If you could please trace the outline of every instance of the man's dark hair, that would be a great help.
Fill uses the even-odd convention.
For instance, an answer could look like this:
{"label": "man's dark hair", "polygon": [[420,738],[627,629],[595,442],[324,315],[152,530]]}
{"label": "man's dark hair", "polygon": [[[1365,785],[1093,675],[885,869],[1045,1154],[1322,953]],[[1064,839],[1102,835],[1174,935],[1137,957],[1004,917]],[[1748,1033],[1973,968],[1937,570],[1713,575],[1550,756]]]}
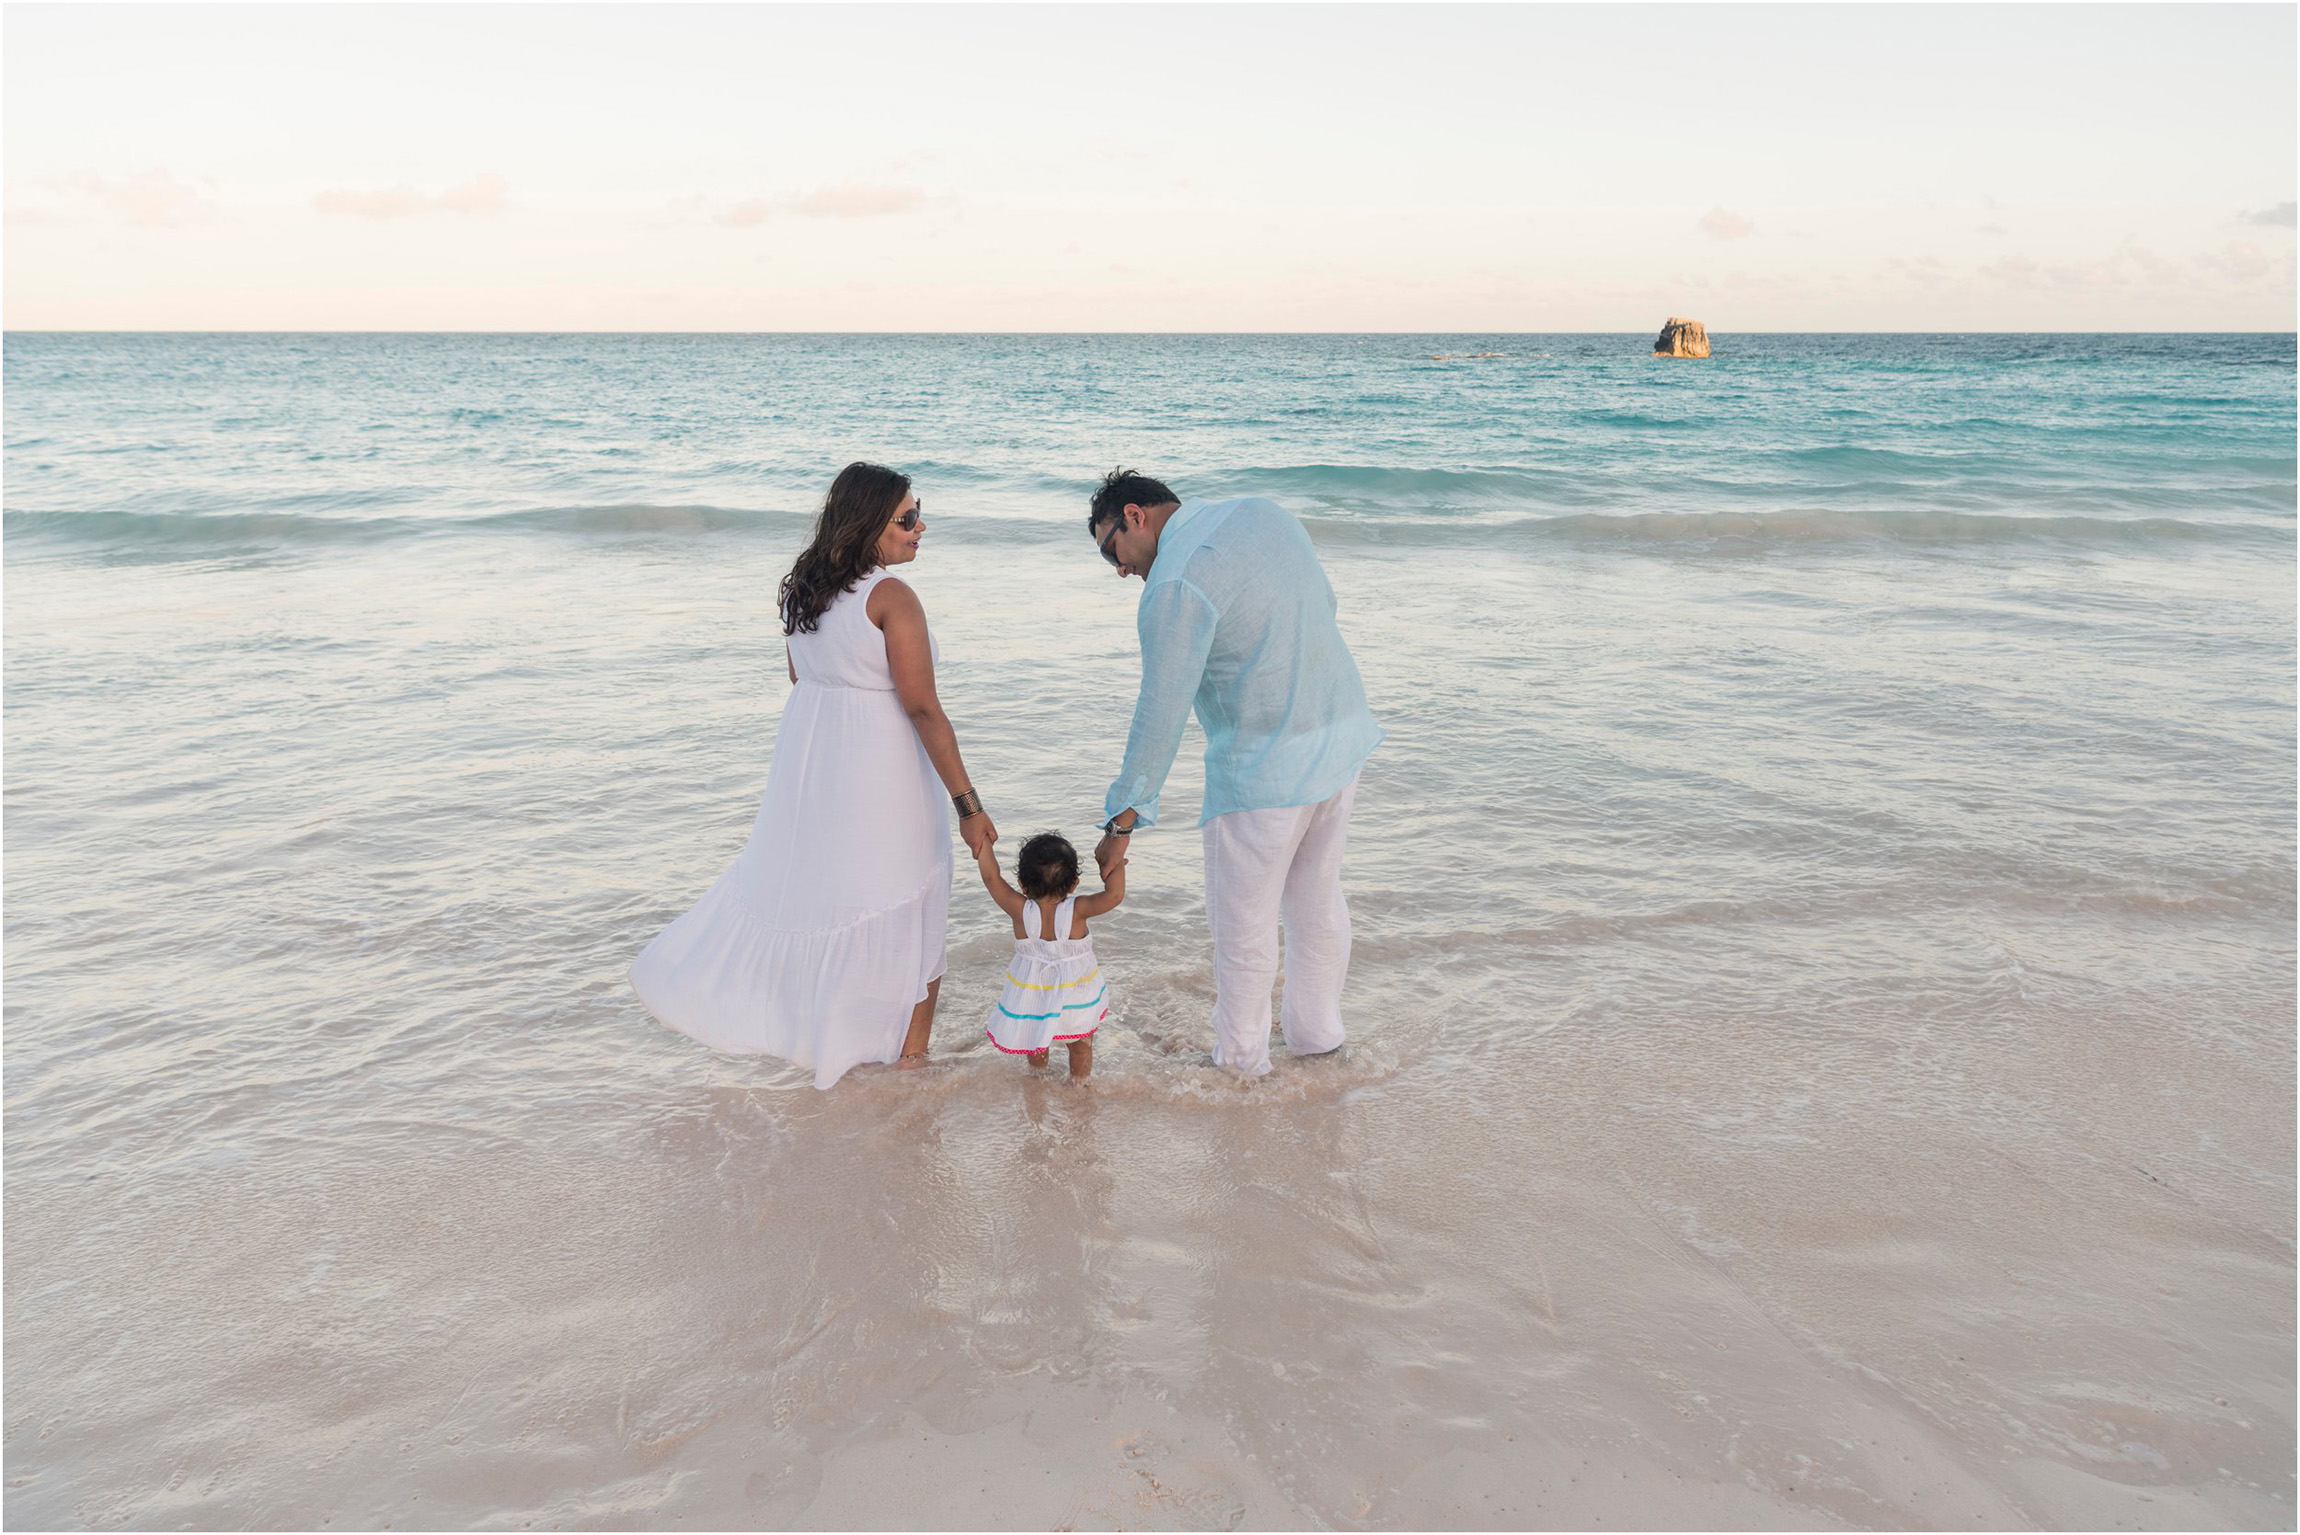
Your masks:
{"label": "man's dark hair", "polygon": [[1140,473],[1122,467],[1114,469],[1101,481],[1090,502],[1089,533],[1121,515],[1124,506],[1131,504],[1147,508],[1169,503],[1178,503],[1179,499],[1164,483]]}
{"label": "man's dark hair", "polygon": [[1021,893],[1027,898],[1065,897],[1076,888],[1079,877],[1078,856],[1072,845],[1058,833],[1046,832],[1031,837],[1022,847],[1017,862],[1017,872]]}

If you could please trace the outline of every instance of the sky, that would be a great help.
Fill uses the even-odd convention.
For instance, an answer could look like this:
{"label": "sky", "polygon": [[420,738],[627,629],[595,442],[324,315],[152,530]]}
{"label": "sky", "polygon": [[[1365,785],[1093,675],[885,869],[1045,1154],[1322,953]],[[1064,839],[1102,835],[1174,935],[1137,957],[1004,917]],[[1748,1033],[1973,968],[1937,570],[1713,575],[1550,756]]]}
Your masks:
{"label": "sky", "polygon": [[804,6],[14,6],[0,13],[0,323],[10,329],[1645,332],[1680,314],[1720,331],[2294,330],[2298,14],[2292,4],[2143,6],[892,5]]}

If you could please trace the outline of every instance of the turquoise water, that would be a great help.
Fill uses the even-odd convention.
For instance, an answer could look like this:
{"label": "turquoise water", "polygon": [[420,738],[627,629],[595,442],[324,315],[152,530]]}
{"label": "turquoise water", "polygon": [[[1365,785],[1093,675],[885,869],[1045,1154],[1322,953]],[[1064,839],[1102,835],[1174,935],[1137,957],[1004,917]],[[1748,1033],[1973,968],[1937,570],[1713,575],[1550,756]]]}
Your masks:
{"label": "turquoise water", "polygon": [[1660,367],[1625,337],[96,336],[14,335],[7,344],[11,531],[63,514],[325,517],[338,522],[468,519],[522,511],[584,529],[598,508],[696,504],[741,514],[810,506],[826,466],[876,454],[932,483],[955,513],[1070,514],[1082,485],[1116,455],[1154,461],[1175,480],[1246,479],[1312,513],[1364,522],[1704,513],[1834,514],[1873,533],[1995,532],[1954,516],[2061,517],[2068,538],[2103,537],[2096,524],[2154,518],[2192,529],[2292,530],[2292,339],[2287,336],[1756,336],[1723,341],[1706,367]]}
{"label": "turquoise water", "polygon": [[[2265,1526],[2292,1522],[2295,354],[2292,336],[1722,336],[1708,362],[1655,361],[1633,337],[8,336],[5,346],[7,1514],[11,1523],[886,1523],[906,1508],[862,1471],[896,1451],[1002,1467],[1008,1521],[1384,1525],[1542,1520],[1906,1524],[1917,1493],[1994,1525],[2151,1518]],[[1124,736],[1134,674],[1131,603],[1084,538],[1084,493],[1121,460],[1196,494],[1274,494],[1310,524],[1387,742],[1366,771],[1346,878],[1357,930],[1349,1052],[1239,1088],[1203,1065],[1210,984],[1188,816],[1136,846],[1127,910],[1098,934],[1116,1004],[1089,1090],[1042,1089],[981,1043],[1003,922],[962,879],[929,1080],[860,1075],[821,1099],[773,1063],[719,1060],[653,1026],[620,981],[631,954],[707,886],[749,828],[784,688],[771,596],[834,469],[866,455],[912,473],[929,523],[915,578],[943,649],[942,695],[1002,830],[1085,833]],[[1603,1497],[1566,1484],[1592,1458],[1622,1475]],[[1167,803],[1195,805],[1194,730]]]}

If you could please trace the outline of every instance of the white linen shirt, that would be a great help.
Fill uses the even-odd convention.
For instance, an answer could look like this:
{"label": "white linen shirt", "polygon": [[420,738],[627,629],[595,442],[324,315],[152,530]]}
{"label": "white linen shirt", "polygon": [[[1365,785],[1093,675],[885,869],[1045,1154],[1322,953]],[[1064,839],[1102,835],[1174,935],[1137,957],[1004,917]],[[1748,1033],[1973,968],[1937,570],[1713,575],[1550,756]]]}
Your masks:
{"label": "white linen shirt", "polygon": [[1305,529],[1293,515],[1267,497],[1183,501],[1167,521],[1137,609],[1143,678],[1121,768],[1105,797],[1105,820],[1133,807],[1143,825],[1156,824],[1159,796],[1193,704],[1207,739],[1201,823],[1230,812],[1318,803],[1343,789],[1383,737],[1367,706],[1362,681],[1335,622],[1336,601]]}

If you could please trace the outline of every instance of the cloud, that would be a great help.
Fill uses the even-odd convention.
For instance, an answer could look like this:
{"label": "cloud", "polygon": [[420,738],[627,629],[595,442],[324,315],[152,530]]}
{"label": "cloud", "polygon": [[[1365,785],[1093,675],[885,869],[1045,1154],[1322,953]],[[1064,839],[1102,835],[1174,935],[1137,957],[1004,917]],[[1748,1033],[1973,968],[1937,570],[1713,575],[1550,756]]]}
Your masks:
{"label": "cloud", "polygon": [[2300,225],[2300,204],[2288,201],[2265,208],[2248,211],[2240,215],[2239,222],[2255,226],[2290,229]]}
{"label": "cloud", "polygon": [[508,208],[508,183],[500,174],[484,173],[466,183],[429,195],[408,184],[372,191],[331,190],[320,193],[312,200],[315,212],[383,218],[416,216],[430,213],[497,214]]}
{"label": "cloud", "polygon": [[2007,227],[2001,224],[1991,223],[1977,226],[1975,232],[1986,235],[2001,237],[2009,234]]}
{"label": "cloud", "polygon": [[2042,272],[2040,264],[2023,254],[2013,253],[1979,269],[1982,276],[2025,286],[2037,282]]}
{"label": "cloud", "polygon": [[2059,287],[2107,287],[2120,285],[2127,280],[2121,258],[2122,252],[2101,259],[2053,265],[2045,269],[2046,280]]}
{"label": "cloud", "polygon": [[749,198],[722,205],[701,194],[675,200],[669,208],[675,218],[701,217],[725,227],[750,228],[784,215],[820,218],[857,219],[901,214],[922,206],[928,200],[925,191],[913,185],[843,183],[820,186],[811,192]]}
{"label": "cloud", "polygon": [[[2183,261],[2167,258],[2129,239],[2099,259],[2046,264],[2016,252],[1978,269],[1980,276],[2026,288],[2091,289],[2125,287],[2138,283],[2170,284],[2191,278],[2194,268]],[[2194,263],[2239,281],[2253,280],[2273,269],[2276,262],[2250,242],[2239,241],[2220,252],[2196,255]]]}
{"label": "cloud", "polygon": [[1927,287],[1935,287],[1948,280],[1947,265],[1937,256],[1923,255],[1911,258],[1888,257],[1888,265],[1897,269],[1903,278]]}
{"label": "cloud", "polygon": [[2155,281],[2170,281],[2178,276],[2180,268],[2178,263],[2128,241],[2121,249],[2120,254],[2137,265],[2145,278]]}
{"label": "cloud", "polygon": [[2238,281],[2246,281],[2260,277],[2270,271],[2274,264],[2271,258],[2250,240],[2239,240],[2218,251],[2201,253],[2195,257],[2198,264],[2226,278]]}
{"label": "cloud", "polygon": [[713,215],[715,222],[731,227],[750,227],[765,222],[774,212],[774,205],[765,199],[755,198],[734,205]]}
{"label": "cloud", "polygon": [[1756,227],[1748,218],[1719,206],[1713,208],[1699,220],[1696,227],[1702,232],[1719,241],[1729,241],[1745,237],[1753,233]]}
{"label": "cloud", "polygon": [[792,209],[801,214],[815,217],[864,218],[898,214],[915,208],[926,199],[923,190],[913,186],[844,183],[834,186],[824,186],[791,202]]}
{"label": "cloud", "polygon": [[205,217],[213,211],[213,204],[195,188],[179,180],[171,173],[160,169],[149,169],[116,182],[89,171],[77,172],[57,183],[65,189],[98,198],[135,226],[151,228],[179,226]]}

